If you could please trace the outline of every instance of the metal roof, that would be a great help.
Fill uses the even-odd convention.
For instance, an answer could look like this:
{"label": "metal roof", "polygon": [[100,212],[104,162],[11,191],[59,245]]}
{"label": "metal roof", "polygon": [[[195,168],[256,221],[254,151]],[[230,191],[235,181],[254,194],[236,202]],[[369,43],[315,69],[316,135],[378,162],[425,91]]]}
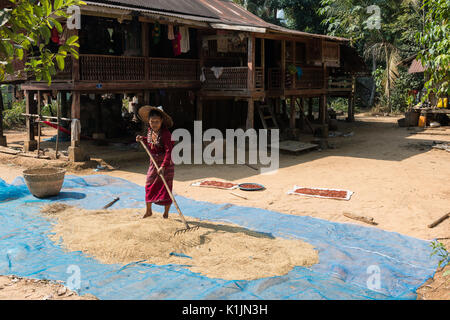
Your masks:
{"label": "metal roof", "polygon": [[126,10],[138,11],[145,14],[166,16],[201,22],[209,23],[212,28],[222,28],[226,29],[226,25],[234,26],[235,30],[240,28],[245,31],[250,31],[245,27],[254,27],[259,29],[255,32],[265,32],[270,31],[273,33],[307,37],[324,38],[332,41],[347,42],[349,39],[318,34],[314,34],[290,29],[269,23],[258,17],[230,0],[89,0],[85,2],[89,5],[95,5]]}
{"label": "metal roof", "polygon": [[421,62],[415,59],[414,59],[411,64],[408,71],[409,74],[416,73],[421,73],[425,71],[427,69],[425,68],[424,68]]}
{"label": "metal roof", "polygon": [[217,14],[215,13],[209,8],[205,6],[197,0],[94,0],[93,2],[99,2],[107,4],[114,4],[124,6],[146,9],[151,9],[171,13],[179,13],[197,16],[207,17],[214,18],[218,18]]}

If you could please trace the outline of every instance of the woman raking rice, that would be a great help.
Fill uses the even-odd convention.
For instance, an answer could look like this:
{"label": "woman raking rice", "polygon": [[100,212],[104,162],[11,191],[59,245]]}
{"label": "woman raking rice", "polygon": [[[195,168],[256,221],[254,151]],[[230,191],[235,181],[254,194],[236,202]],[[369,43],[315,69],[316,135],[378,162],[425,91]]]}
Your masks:
{"label": "woman raking rice", "polygon": [[173,121],[170,116],[163,111],[162,107],[143,106],[138,111],[141,120],[149,124],[147,136],[136,136],[136,142],[144,141],[159,167],[158,171],[151,161],[147,174],[145,190],[146,212],[143,218],[151,217],[152,213],[152,203],[165,207],[163,218],[168,218],[169,211],[172,201],[168,192],[159,174],[163,175],[171,191],[172,190],[174,173],[174,164],[172,160],[171,153],[174,145],[172,139],[171,133],[168,129],[173,126]]}

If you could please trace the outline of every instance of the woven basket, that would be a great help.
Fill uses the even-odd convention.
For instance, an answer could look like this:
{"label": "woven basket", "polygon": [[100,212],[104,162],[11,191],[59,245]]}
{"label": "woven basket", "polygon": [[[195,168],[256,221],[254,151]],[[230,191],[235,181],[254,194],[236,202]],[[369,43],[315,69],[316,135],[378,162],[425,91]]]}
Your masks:
{"label": "woven basket", "polygon": [[44,198],[58,195],[61,189],[64,180],[65,170],[58,168],[39,168],[35,169],[29,169],[23,171],[23,175],[27,186],[29,190],[35,197],[40,198]]}

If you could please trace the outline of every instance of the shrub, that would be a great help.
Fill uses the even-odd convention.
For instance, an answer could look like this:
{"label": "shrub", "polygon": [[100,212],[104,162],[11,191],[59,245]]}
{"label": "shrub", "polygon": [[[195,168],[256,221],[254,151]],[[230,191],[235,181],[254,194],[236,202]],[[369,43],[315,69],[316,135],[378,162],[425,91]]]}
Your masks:
{"label": "shrub", "polygon": [[26,125],[25,124],[25,117],[20,114],[25,113],[25,100],[20,100],[22,101],[13,102],[12,105],[11,109],[7,109],[3,111],[3,125],[4,129],[10,129],[22,126]]}
{"label": "shrub", "polygon": [[[436,240],[432,242],[431,242],[430,246],[431,246],[433,251],[432,252],[431,256],[436,255],[440,258],[440,260],[438,265],[439,269],[440,267],[444,267],[449,263],[450,259],[450,255],[448,251],[446,249],[443,244]],[[444,276],[449,276],[450,272],[448,271],[444,273]]]}

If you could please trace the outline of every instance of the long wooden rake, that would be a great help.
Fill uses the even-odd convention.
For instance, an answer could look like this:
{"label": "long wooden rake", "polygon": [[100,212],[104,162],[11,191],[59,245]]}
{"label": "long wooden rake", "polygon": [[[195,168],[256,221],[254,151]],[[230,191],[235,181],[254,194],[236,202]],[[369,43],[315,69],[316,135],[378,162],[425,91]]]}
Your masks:
{"label": "long wooden rake", "polygon": [[[191,227],[189,225],[185,219],[173,195],[163,175],[159,173],[159,175],[163,182],[171,198],[182,220],[186,227],[187,228],[177,230],[174,234],[175,235],[187,232],[194,231],[199,229],[199,226]],[[145,144],[142,140],[140,142],[146,151],[155,167],[158,172],[159,168],[155,160]]]}

